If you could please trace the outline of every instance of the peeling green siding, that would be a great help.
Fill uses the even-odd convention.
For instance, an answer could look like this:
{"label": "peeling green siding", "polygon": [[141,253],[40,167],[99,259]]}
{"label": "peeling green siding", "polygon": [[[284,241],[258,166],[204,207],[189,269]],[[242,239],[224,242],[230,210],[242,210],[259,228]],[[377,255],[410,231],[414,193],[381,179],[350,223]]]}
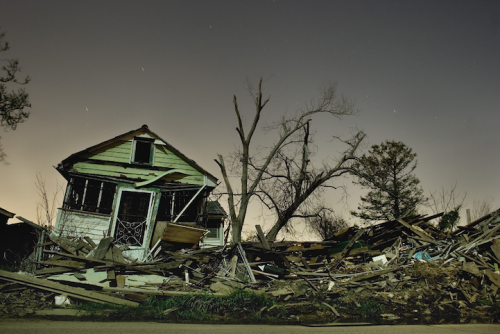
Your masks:
{"label": "peeling green siding", "polygon": [[101,148],[93,152],[82,155],[83,158],[95,160],[108,161],[124,163],[130,163],[130,155],[131,151],[132,143],[128,141],[119,141],[103,148]]}
{"label": "peeling green siding", "polygon": [[[130,164],[130,154],[132,146],[132,142],[128,141],[119,141],[97,150],[93,152],[82,155],[85,160],[74,164],[73,169],[80,173],[92,174],[106,176],[119,177],[123,176],[133,179],[149,180],[163,173],[167,169],[157,170],[152,170],[145,166],[144,167]],[[175,176],[166,176],[164,179],[168,181],[176,180],[182,183],[195,184],[199,185],[203,184],[203,175],[197,170],[163,146],[161,145],[155,145],[154,162],[154,167],[173,169],[178,169],[183,173],[187,175],[183,178],[179,179]],[[104,162],[122,163],[122,166],[107,164]]]}

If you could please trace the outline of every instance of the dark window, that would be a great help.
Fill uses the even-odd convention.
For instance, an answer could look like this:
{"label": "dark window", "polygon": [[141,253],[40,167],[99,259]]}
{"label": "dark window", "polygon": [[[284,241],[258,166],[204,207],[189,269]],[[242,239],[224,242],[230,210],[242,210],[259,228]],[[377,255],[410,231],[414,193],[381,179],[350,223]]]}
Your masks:
{"label": "dark window", "polygon": [[136,138],[134,142],[135,142],[133,158],[133,162],[135,163],[144,164],[152,164],[152,152],[153,140],[141,139]]}
{"label": "dark window", "polygon": [[90,212],[95,212],[99,213],[110,214],[112,210],[112,206],[116,189],[116,185],[112,183],[78,177],[73,177],[70,181],[69,193],[65,203],[65,208]]}
{"label": "dark window", "polygon": [[[163,192],[161,196],[159,210],[157,216],[157,221],[173,221],[177,216],[191,200],[198,190],[185,190],[183,191],[179,191]],[[196,222],[198,215],[198,205],[202,197],[198,196],[184,211],[178,221],[181,222]]]}
{"label": "dark window", "polygon": [[221,220],[219,219],[210,219],[207,221],[206,228],[208,231],[209,229],[209,232],[206,237],[207,238],[220,238],[220,228]]}

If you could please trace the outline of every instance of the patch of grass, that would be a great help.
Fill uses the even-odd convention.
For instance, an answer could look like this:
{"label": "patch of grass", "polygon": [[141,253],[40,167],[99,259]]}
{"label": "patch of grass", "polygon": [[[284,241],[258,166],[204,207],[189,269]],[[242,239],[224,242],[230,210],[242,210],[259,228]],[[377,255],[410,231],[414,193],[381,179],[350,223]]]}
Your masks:
{"label": "patch of grass", "polygon": [[8,271],[9,272],[13,272],[15,271],[14,268],[10,267],[12,266],[4,265],[0,265],[0,270]]}
{"label": "patch of grass", "polygon": [[131,320],[162,319],[189,320],[200,321],[215,320],[214,315],[221,315],[243,311],[251,318],[255,320],[261,320],[262,316],[259,311],[264,307],[271,307],[274,303],[273,299],[265,295],[245,290],[236,290],[226,296],[216,296],[209,293],[170,297],[166,299],[161,299],[152,295],[144,304],[134,307],[109,304],[87,303],[83,303],[76,306],[76,308],[88,312],[90,316],[104,316],[113,319],[127,319]]}
{"label": "patch of grass", "polygon": [[377,318],[381,316],[382,310],[381,305],[377,302],[372,300],[362,303],[361,306],[361,313],[362,317],[367,318]]}
{"label": "patch of grass", "polygon": [[494,302],[487,300],[480,300],[479,303],[486,306],[500,306],[500,302],[499,301],[495,302]]}
{"label": "patch of grass", "polygon": [[287,308],[281,305],[280,305],[269,311],[269,315],[272,317],[280,318],[284,318],[287,317],[288,313],[288,312]]}
{"label": "patch of grass", "polygon": [[226,296],[217,296],[208,293],[204,294],[197,294],[182,296],[177,296],[162,300],[157,299],[151,300],[150,305],[162,313],[167,310],[174,310],[171,313],[183,319],[187,319],[195,317],[196,320],[200,320],[207,319],[210,314],[221,314],[229,310],[229,312],[241,309],[249,310],[255,312],[259,310],[264,306],[269,307],[273,305],[274,301],[267,296],[244,290],[236,290]]}

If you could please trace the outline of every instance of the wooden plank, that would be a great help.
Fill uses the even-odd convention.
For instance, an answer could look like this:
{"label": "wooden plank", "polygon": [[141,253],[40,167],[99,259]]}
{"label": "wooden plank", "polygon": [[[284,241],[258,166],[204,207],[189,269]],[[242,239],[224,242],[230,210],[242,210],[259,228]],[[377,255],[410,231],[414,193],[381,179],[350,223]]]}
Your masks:
{"label": "wooden plank", "polygon": [[325,248],[326,247],[320,244],[311,244],[310,247],[307,248],[302,245],[298,246],[292,246],[287,248],[284,252],[292,252],[303,251],[307,251],[320,250]]}
{"label": "wooden plank", "polygon": [[113,241],[113,237],[108,237],[102,239],[97,247],[94,252],[93,258],[99,260],[103,259],[105,257],[111,242]]}
{"label": "wooden plank", "polygon": [[177,242],[182,243],[197,244],[203,237],[208,230],[203,229],[180,225],[178,224],[168,223],[166,228],[161,238],[161,240],[169,242]]}
{"label": "wooden plank", "polygon": [[395,267],[381,270],[363,273],[358,274],[348,281],[344,282],[338,283],[339,285],[341,284],[343,285],[358,281],[363,280],[374,277],[391,272],[400,269],[400,268],[401,267],[397,266]]}
{"label": "wooden plank", "polygon": [[250,282],[255,283],[256,283],[256,281],[251,268],[246,257],[246,254],[240,242],[238,242],[237,247],[240,253],[242,260],[243,261],[248,273],[250,278]]}
{"label": "wooden plank", "polygon": [[54,260],[50,259],[46,261],[41,261],[37,263],[42,264],[55,266],[66,267],[79,269],[83,269],[85,266],[85,264],[79,261],[63,260]]}
{"label": "wooden plank", "polygon": [[165,221],[157,221],[156,224],[152,239],[151,244],[152,245],[156,245],[158,241],[159,241],[165,230],[167,226],[167,222]]}
{"label": "wooden plank", "polygon": [[267,240],[265,237],[265,236],[260,225],[255,225],[255,227],[257,231],[258,236],[261,242],[266,250],[271,250],[271,249]]}
{"label": "wooden plank", "polygon": [[[129,288],[107,287],[103,287],[103,291],[110,292],[133,293],[139,293],[152,295],[169,296],[182,296],[191,295],[206,294],[206,291],[170,291],[154,289],[136,288]],[[225,296],[228,294],[221,293],[212,293],[209,295],[218,296]]]}
{"label": "wooden plank", "polygon": [[342,260],[349,251],[353,245],[366,231],[366,229],[360,229],[341,252],[339,258],[338,256],[338,261]]}
{"label": "wooden plank", "polygon": [[403,220],[402,219],[398,219],[397,221],[404,226],[409,229],[416,234],[426,241],[429,242],[435,243],[435,242],[434,238],[433,238],[420,228],[416,226],[413,226],[407,223]]}
{"label": "wooden plank", "polygon": [[[63,253],[54,251],[44,250],[45,253],[61,255],[66,257],[84,260],[84,261],[104,264],[108,263],[106,261],[88,258],[80,256],[68,254]],[[144,269],[134,265],[130,265],[126,263],[122,263],[117,261],[113,261],[114,264],[123,266],[124,267],[129,269],[146,273],[154,275],[159,275],[158,273]]]}
{"label": "wooden plank", "polygon": [[77,269],[65,267],[52,267],[50,268],[46,268],[35,270],[35,274],[38,275],[55,274],[59,274],[71,272],[75,271]]}
{"label": "wooden plank", "polygon": [[54,233],[50,233],[49,237],[51,240],[62,248],[71,253],[76,255],[76,250],[79,246],[77,244],[67,239],[68,238],[59,237]]}
{"label": "wooden plank", "polygon": [[116,278],[117,288],[124,288],[126,280],[126,276],[122,275],[116,275]]}
{"label": "wooden plank", "polygon": [[338,317],[340,317],[340,315],[336,309],[332,306],[329,304],[325,302],[322,302],[322,304],[326,306]]}
{"label": "wooden plank", "polygon": [[9,281],[24,284],[46,290],[59,293],[67,294],[67,295],[82,299],[95,301],[100,303],[107,302],[115,304],[131,306],[138,306],[138,303],[126,300],[92,291],[89,291],[82,288],[77,288],[64,285],[60,283],[45,280],[0,270],[0,277]]}
{"label": "wooden plank", "polygon": [[84,238],[91,247],[93,248],[97,247],[97,243],[96,245],[95,243],[89,236],[85,236]]}
{"label": "wooden plank", "polygon": [[491,247],[492,252],[494,253],[496,257],[498,262],[500,263],[500,241],[496,240],[493,240]]}

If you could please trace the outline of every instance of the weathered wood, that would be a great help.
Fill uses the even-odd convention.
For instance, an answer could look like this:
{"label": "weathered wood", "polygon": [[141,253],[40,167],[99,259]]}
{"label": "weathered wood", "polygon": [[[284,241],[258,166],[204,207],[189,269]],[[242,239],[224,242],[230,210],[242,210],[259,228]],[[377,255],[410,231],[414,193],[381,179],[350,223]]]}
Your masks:
{"label": "weathered wood", "polygon": [[[103,291],[108,292],[134,293],[140,293],[149,295],[170,296],[184,296],[189,295],[206,294],[206,291],[194,291],[190,292],[184,291],[170,291],[154,289],[147,289],[129,288],[107,287],[103,287]],[[228,294],[223,293],[213,293],[210,295],[219,296],[224,296]]]}
{"label": "weathered wood", "polygon": [[113,241],[113,237],[108,237],[102,239],[97,247],[94,252],[93,258],[97,260],[100,260],[104,258],[112,241]]}
{"label": "weathered wood", "polygon": [[117,288],[124,288],[126,280],[126,276],[122,275],[116,275],[116,278]]}
{"label": "weathered wood", "polygon": [[190,227],[172,223],[168,223],[166,228],[161,238],[161,240],[169,242],[174,242],[192,244],[196,244],[201,241],[203,237],[208,231],[204,229]]}
{"label": "weathered wood", "polygon": [[347,284],[374,277],[391,272],[400,269],[400,268],[401,267],[397,266],[395,267],[381,270],[356,274],[354,277],[349,280],[345,282],[340,282],[339,285],[342,284]]}
{"label": "weathered wood", "polygon": [[77,279],[81,281],[85,281],[86,279],[86,278],[83,274],[76,272],[72,274],[74,275],[73,276],[77,278]]}
{"label": "weathered wood", "polygon": [[77,269],[65,267],[49,267],[51,268],[46,268],[35,270],[35,274],[37,275],[56,274],[66,273],[71,272],[77,270]]}
{"label": "weathered wood", "polygon": [[46,261],[42,261],[38,262],[40,264],[56,266],[74,268],[78,269],[82,269],[85,267],[84,263],[80,262],[81,261],[61,260],[54,260],[50,259]]}
{"label": "weathered wood", "polygon": [[251,268],[246,257],[246,254],[240,242],[239,241],[237,245],[238,251],[239,251],[243,262],[247,270],[248,274],[250,278],[250,282],[255,283],[256,281]]}
{"label": "weathered wood", "polygon": [[500,263],[500,241],[498,240],[493,240],[491,247],[492,252],[494,253],[496,257],[498,262]]}
{"label": "weathered wood", "polygon": [[484,271],[486,272],[485,273],[491,281],[493,283],[499,287],[500,287],[500,274],[495,273],[492,271],[488,269]]}
{"label": "weathered wood", "polygon": [[402,219],[398,219],[397,221],[404,226],[409,229],[416,234],[426,241],[429,242],[435,242],[435,240],[418,226],[413,226],[407,223]]}
{"label": "weathered wood", "polygon": [[71,241],[66,238],[60,237],[53,233],[52,233],[48,236],[51,240],[62,248],[71,253],[76,255],[76,250],[79,246],[77,244]]}
{"label": "weathered wood", "polygon": [[322,304],[326,306],[338,317],[340,317],[340,315],[336,309],[332,306],[329,304],[325,302],[322,302]]}
{"label": "weathered wood", "polygon": [[[155,246],[161,238],[167,226],[167,222],[165,221],[157,221],[156,224],[152,239],[151,244],[151,245]],[[152,250],[155,248],[154,247],[150,249]]]}
{"label": "weathered wood", "polygon": [[350,250],[353,245],[366,231],[366,229],[360,229],[345,247],[337,258],[337,260],[335,264],[343,259],[345,256]]}
{"label": "weathered wood", "polygon": [[106,302],[115,304],[131,306],[138,306],[138,303],[133,302],[115,297],[106,295],[96,292],[85,290],[86,289],[72,287],[55,282],[22,275],[1,270],[0,271],[0,276],[2,279],[50,291],[65,294],[77,298],[102,303],[106,303]]}
{"label": "weathered wood", "polygon": [[[59,252],[54,251],[44,250],[44,252],[51,254],[55,254],[60,255],[71,258],[79,259],[88,262],[93,263],[91,262],[105,264],[108,262],[101,260],[93,259],[75,255],[67,254]],[[151,271],[144,269],[143,269],[135,265],[130,265],[126,263],[122,263],[117,261],[113,261],[113,264],[122,266],[128,269],[139,271],[149,274],[156,275],[160,275],[156,272]]]}
{"label": "weathered wood", "polygon": [[269,245],[268,240],[266,239],[264,234],[260,225],[255,225],[256,230],[259,238],[262,244],[266,250],[270,250],[271,249]]}
{"label": "weathered wood", "polygon": [[95,243],[89,236],[85,236],[84,238],[91,247],[93,248],[97,247],[97,243],[96,245]]}

